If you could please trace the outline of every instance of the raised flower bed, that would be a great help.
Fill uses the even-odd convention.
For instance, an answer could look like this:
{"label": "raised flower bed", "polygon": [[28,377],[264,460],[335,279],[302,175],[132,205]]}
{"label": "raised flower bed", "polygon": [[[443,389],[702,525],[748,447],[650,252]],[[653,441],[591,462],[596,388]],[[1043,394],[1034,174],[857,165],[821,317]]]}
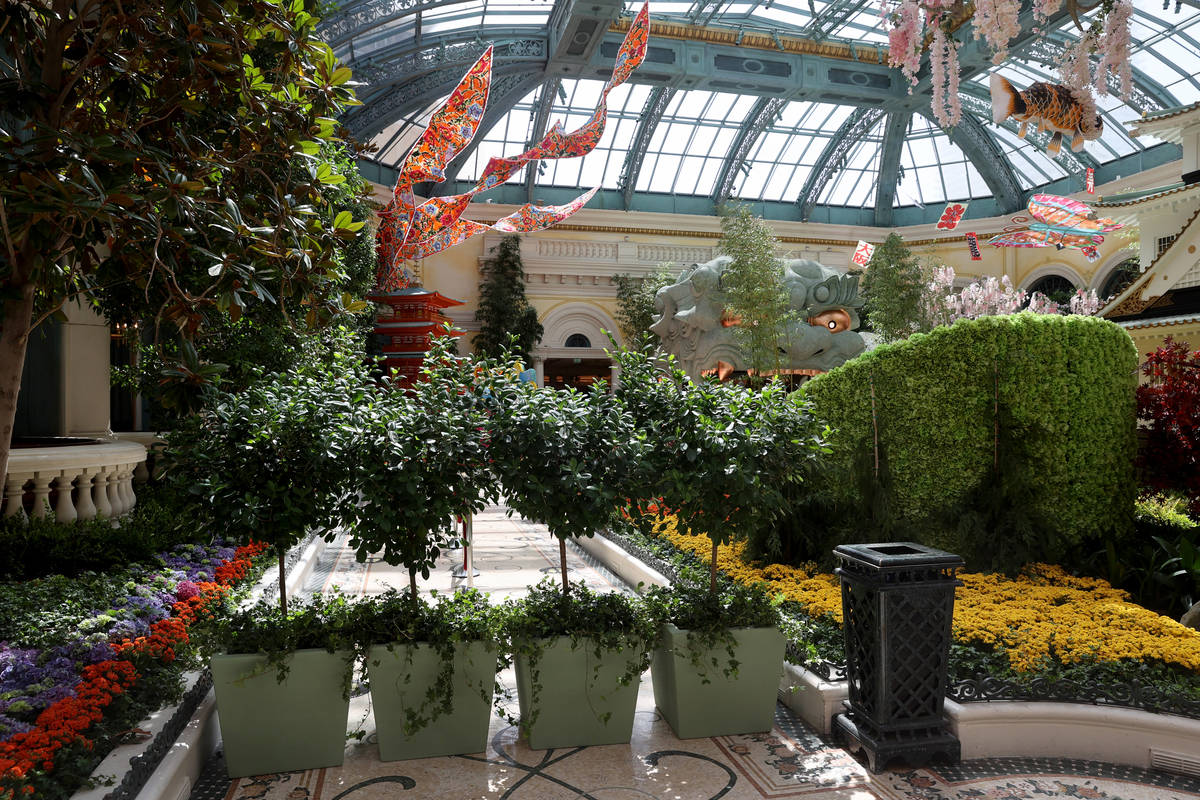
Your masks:
{"label": "raised flower bed", "polygon": [[121,730],[177,694],[190,639],[189,629],[234,587],[245,579],[266,545],[254,544],[238,548],[219,545],[184,545],[162,555],[157,564],[137,565],[112,576],[86,574],[70,579],[59,576],[23,583],[0,592],[1,630],[6,640],[0,647],[0,800],[21,796],[66,797],[84,782]]}

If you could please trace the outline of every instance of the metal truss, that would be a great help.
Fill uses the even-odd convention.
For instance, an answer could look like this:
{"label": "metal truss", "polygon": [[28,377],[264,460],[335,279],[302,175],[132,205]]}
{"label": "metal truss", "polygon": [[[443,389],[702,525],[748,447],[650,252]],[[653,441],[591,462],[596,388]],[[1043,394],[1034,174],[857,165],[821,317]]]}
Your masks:
{"label": "metal truss", "polygon": [[626,156],[618,182],[618,189],[621,193],[624,209],[630,209],[633,194],[653,132],[658,125],[665,111],[676,92],[675,88],[657,87],[652,89],[641,112],[640,119]]}
{"label": "metal truss", "polygon": [[[1024,207],[1023,191],[1011,165],[1001,152],[981,121],[971,113],[963,113],[960,123],[946,133],[974,165],[991,190],[1001,215],[1013,213]],[[926,116],[937,126],[930,109],[924,109],[919,112]]]}
{"label": "metal truss", "polygon": [[875,225],[879,227],[890,227],[893,222],[893,207],[898,179],[903,144],[912,118],[911,112],[892,112],[885,126],[881,150],[875,205]]}
{"label": "metal truss", "polygon": [[803,222],[808,220],[818,197],[830,179],[844,167],[845,159],[851,148],[873,129],[886,112],[880,108],[858,108],[851,114],[834,135],[829,143],[819,156],[796,202],[800,207],[800,218]]}
{"label": "metal truss", "polygon": [[746,117],[731,146],[716,181],[712,198],[714,206],[718,207],[732,196],[733,188],[739,174],[744,168],[750,153],[759,138],[778,118],[788,101],[782,98],[764,98],[759,99]]}
{"label": "metal truss", "polygon": [[815,40],[820,41],[825,39],[866,5],[862,0],[834,0],[823,8],[806,27],[805,33]]}
{"label": "metal truss", "polygon": [[[526,144],[527,149],[531,148],[543,138],[547,129],[549,120],[554,104],[555,97],[561,85],[561,79],[553,78],[543,84],[536,114],[533,124],[530,139]],[[525,185],[528,202],[533,202],[537,176],[543,162],[539,160],[530,163],[527,167]]]}
{"label": "metal truss", "polygon": [[333,48],[350,41],[366,32],[385,25],[395,20],[423,11],[459,3],[462,0],[366,0],[366,2],[344,4],[338,12],[324,19],[317,28],[317,34]]}

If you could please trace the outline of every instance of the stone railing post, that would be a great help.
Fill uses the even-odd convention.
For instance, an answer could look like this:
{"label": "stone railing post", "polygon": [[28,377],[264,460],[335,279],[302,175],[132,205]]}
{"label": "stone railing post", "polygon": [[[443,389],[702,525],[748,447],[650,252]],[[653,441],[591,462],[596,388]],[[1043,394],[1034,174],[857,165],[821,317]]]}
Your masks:
{"label": "stone railing post", "polygon": [[[11,451],[4,486],[4,517],[46,518],[52,510],[55,520],[64,523],[80,519],[121,516],[134,508],[137,499],[132,487],[133,471],[146,460],[146,447],[136,442],[119,441],[57,447],[22,448]],[[33,495],[33,506],[27,511],[24,505],[27,486]]]}

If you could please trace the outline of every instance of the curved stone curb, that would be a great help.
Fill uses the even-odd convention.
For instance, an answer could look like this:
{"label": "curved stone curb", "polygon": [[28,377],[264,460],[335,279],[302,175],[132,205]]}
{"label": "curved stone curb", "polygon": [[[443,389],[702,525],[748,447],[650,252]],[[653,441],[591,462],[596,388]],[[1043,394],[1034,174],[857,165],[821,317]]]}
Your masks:
{"label": "curved stone curb", "polygon": [[[951,728],[962,744],[962,759],[1014,757],[1071,758],[1104,761],[1200,777],[1200,721],[1117,706],[1046,702],[997,701],[961,704],[947,698],[945,707]],[[780,700],[820,734],[830,734],[832,718],[841,711],[848,696],[847,681],[830,682],[803,668],[786,663],[780,690]],[[574,539],[575,543],[632,586],[642,582],[668,586],[669,580],[614,543],[599,536]]]}

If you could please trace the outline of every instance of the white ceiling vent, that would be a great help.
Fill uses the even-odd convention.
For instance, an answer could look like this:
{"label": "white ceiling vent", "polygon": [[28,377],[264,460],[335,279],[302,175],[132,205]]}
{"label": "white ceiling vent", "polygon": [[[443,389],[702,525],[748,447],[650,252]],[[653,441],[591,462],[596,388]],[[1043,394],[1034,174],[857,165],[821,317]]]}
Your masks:
{"label": "white ceiling vent", "polygon": [[1200,777],[1200,757],[1150,748],[1150,767],[1179,774]]}

